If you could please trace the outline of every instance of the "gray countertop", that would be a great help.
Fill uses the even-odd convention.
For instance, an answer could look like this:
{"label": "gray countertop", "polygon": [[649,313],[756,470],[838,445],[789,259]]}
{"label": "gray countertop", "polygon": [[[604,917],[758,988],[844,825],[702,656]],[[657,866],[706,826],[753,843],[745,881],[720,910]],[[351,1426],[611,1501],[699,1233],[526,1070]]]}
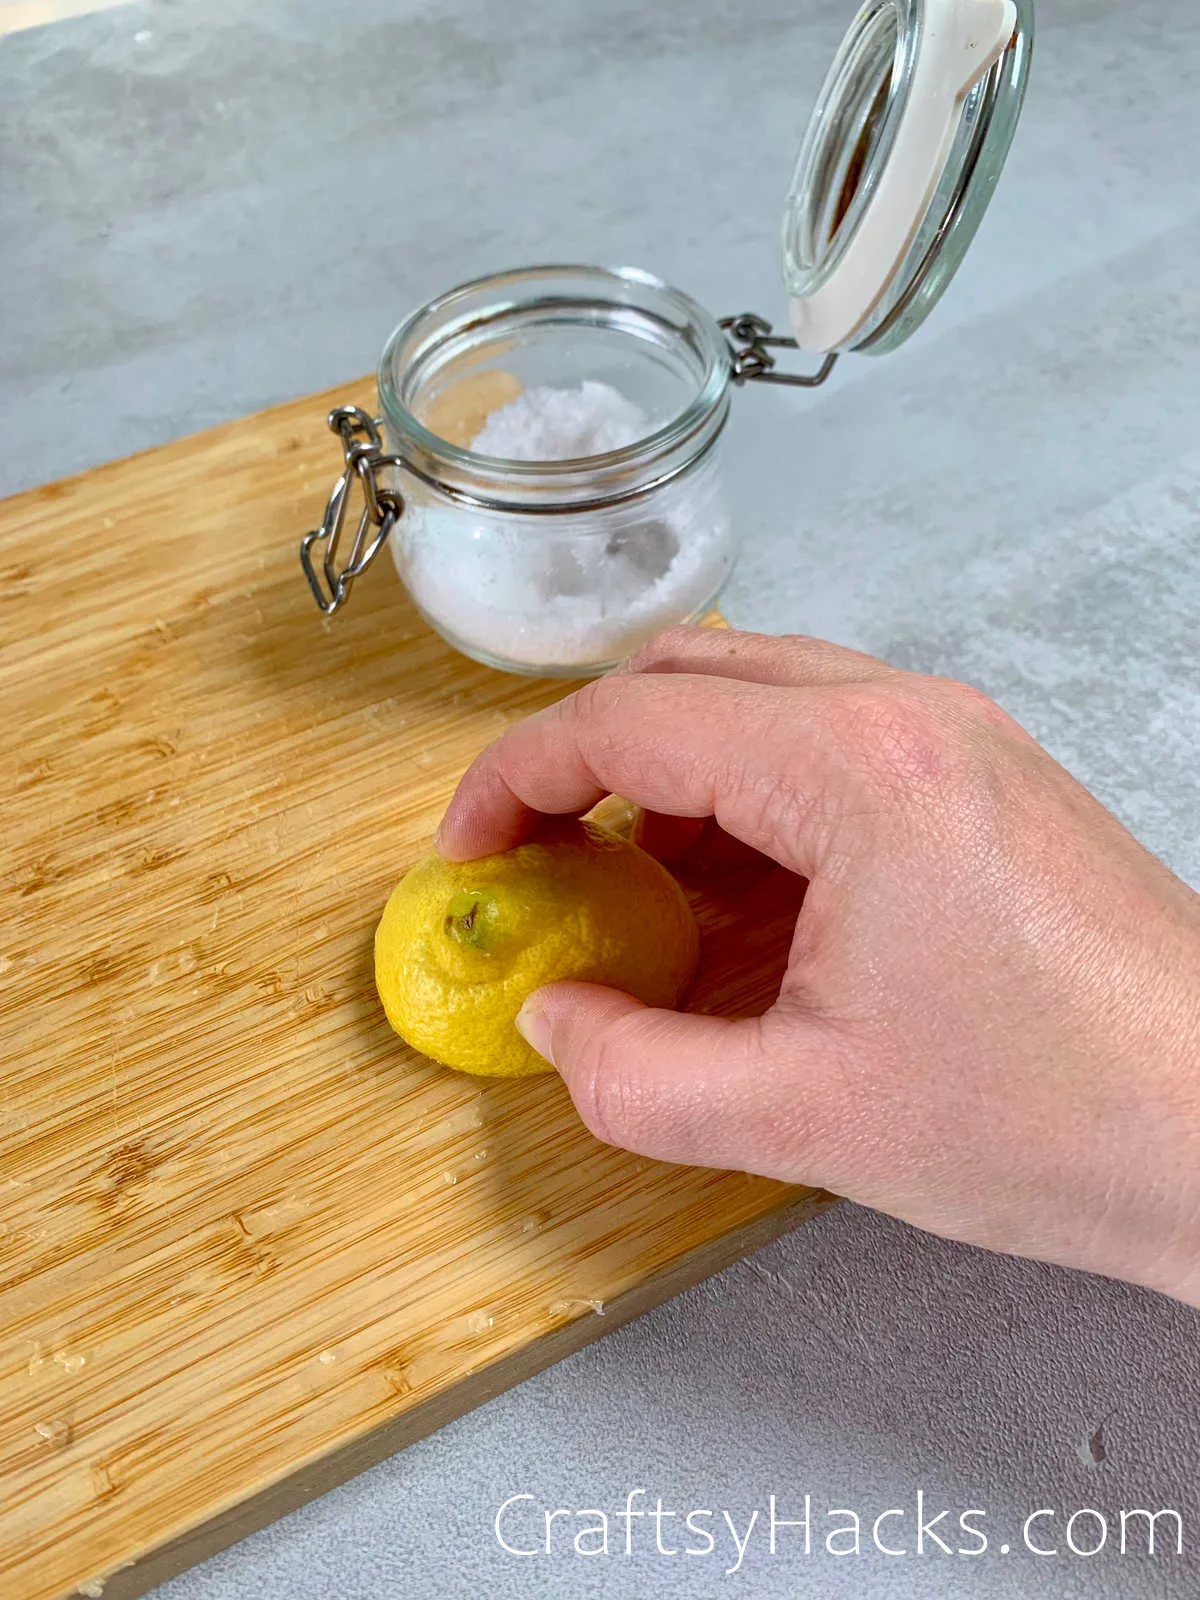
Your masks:
{"label": "gray countertop", "polygon": [[[783,320],[777,249],[779,209],[800,124],[852,8],[841,0],[711,0],[357,1],[139,0],[122,8],[0,40],[0,281],[3,285],[1,491],[9,492],[368,371],[398,317],[447,285],[498,266],[548,259],[634,262],[726,312],[753,307]],[[1192,1597],[1200,1590],[1200,1317],[1164,1300],[1105,1282],[955,1247],[847,1205],[164,1587],[159,1600],[352,1600],[484,1596],[985,1597]],[[1200,10],[1193,0],[1041,0],[1041,38],[1026,118],[996,204],[950,297],[912,346],[885,361],[847,361],[821,394],[740,393],[727,453],[747,549],[725,607],[738,625],[823,634],[908,666],[967,678],[998,697],[1179,873],[1200,885],[1197,770],[1200,746]],[[674,1510],[713,1509],[713,1555],[661,1555],[644,1520],[628,1558],[617,1522],[607,1558],[572,1553],[577,1521],[559,1518],[552,1555],[508,1555],[493,1536],[496,1508],[518,1493],[509,1540],[520,1543],[545,1509],[620,1508],[634,1488]],[[917,1491],[928,1510],[984,1508],[991,1547],[979,1557],[914,1552]],[[1185,1554],[1124,1555],[1117,1548],[1120,1510],[1176,1508],[1184,1518]],[[1111,1518],[1110,1547],[1089,1559],[1066,1549],[1065,1518],[1082,1507]],[[863,1555],[826,1553],[827,1507],[864,1517]],[[798,1517],[811,1494],[814,1548],[784,1528],[772,1557],[762,1525],[773,1492],[779,1516]],[[884,1531],[907,1556],[871,1554],[870,1521],[893,1506],[910,1514]],[[1054,1507],[1033,1535],[1061,1554],[1037,1558],[1020,1540],[1026,1514]],[[756,1507],[761,1519],[740,1569],[721,1511],[742,1531]],[[1099,1525],[1084,1518],[1075,1541],[1088,1549]]]}

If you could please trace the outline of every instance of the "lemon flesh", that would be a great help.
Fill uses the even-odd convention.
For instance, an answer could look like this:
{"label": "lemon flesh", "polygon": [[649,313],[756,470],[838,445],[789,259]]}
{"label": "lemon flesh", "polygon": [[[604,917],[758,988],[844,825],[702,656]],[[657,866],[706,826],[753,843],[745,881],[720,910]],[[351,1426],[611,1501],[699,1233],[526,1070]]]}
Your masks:
{"label": "lemon flesh", "polygon": [[589,981],[621,989],[654,1007],[675,1007],[695,972],[700,939],[693,914],[678,884],[659,863],[636,846],[594,824],[571,821],[557,826],[537,841],[470,863],[451,863],[431,854],[408,871],[388,900],[375,937],[375,982],[390,1024],[411,1047],[456,1070],[487,1076],[523,1076],[553,1070],[518,1034],[513,1021],[527,995],[544,984],[565,980]]}

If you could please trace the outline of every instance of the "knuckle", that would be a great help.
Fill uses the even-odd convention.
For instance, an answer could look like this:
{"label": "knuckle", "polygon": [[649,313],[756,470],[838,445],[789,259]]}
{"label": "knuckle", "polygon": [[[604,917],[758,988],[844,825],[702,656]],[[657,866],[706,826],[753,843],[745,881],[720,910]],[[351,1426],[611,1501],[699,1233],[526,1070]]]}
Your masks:
{"label": "knuckle", "polygon": [[994,851],[998,846],[1005,774],[1011,765],[1006,756],[1005,727],[1017,728],[997,705],[975,688],[947,680],[917,679],[911,684],[881,686],[856,698],[852,711],[851,758],[858,797],[873,816],[880,840],[903,840],[944,865]]}
{"label": "knuckle", "polygon": [[943,679],[936,681],[949,713],[957,723],[965,728],[985,727],[992,728],[1011,728],[1016,726],[1008,715],[989,695],[974,686],[957,680]]}
{"label": "knuckle", "polygon": [[636,749],[636,733],[644,720],[645,702],[638,679],[606,676],[586,684],[560,704],[563,714],[571,724],[574,742],[584,760],[592,767],[604,765],[613,759],[627,759],[631,748]]}
{"label": "knuckle", "polygon": [[891,793],[926,793],[944,788],[956,764],[956,734],[939,707],[923,697],[892,690],[854,695],[853,728],[858,757],[871,787]]}
{"label": "knuckle", "polygon": [[777,769],[765,774],[738,769],[728,774],[716,812],[717,822],[731,832],[754,840],[757,848],[785,866],[798,867],[798,841],[808,840],[815,849],[826,836],[826,816],[832,801],[814,786],[804,759],[786,750],[782,751]]}
{"label": "knuckle", "polygon": [[553,715],[574,724],[585,723],[602,714],[613,703],[609,685],[611,680],[602,677],[588,682],[553,706]]}
{"label": "knuckle", "polygon": [[593,680],[574,692],[564,704],[570,707],[575,718],[581,723],[607,725],[638,712],[638,707],[644,707],[648,687],[636,677],[611,673]]}

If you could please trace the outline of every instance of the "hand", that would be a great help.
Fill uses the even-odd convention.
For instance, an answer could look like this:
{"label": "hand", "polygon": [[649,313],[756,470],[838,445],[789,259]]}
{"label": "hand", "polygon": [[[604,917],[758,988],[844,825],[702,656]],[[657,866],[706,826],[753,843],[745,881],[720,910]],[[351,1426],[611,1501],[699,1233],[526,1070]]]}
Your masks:
{"label": "hand", "polygon": [[994,703],[964,685],[895,671],[875,659],[815,641],[680,628],[661,636],[622,668],[504,734],[466,773],[439,832],[439,849],[458,860],[511,847],[545,814],[584,812],[610,790],[648,809],[646,840],[709,823],[809,881],[779,999],[764,1017],[735,1021],[650,1010],[618,992],[581,984],[550,985],[530,997],[519,1025],[562,1075],[584,1122],[599,1138],[663,1160],[733,1168],[822,1186],[951,1238],[1122,1277],[1200,1304],[1200,899],[1156,860]]}

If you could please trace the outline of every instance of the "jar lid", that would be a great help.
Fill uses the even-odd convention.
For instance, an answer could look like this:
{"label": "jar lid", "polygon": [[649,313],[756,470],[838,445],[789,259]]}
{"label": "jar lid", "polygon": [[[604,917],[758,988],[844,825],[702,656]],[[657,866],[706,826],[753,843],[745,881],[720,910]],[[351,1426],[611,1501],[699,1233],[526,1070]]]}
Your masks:
{"label": "jar lid", "polygon": [[946,290],[982,220],[1012,142],[1027,82],[1033,40],[1033,0],[866,0],[843,42],[822,90],[799,155],[784,217],[784,269],[795,339],[804,350],[882,353],[896,347],[912,334]]}

